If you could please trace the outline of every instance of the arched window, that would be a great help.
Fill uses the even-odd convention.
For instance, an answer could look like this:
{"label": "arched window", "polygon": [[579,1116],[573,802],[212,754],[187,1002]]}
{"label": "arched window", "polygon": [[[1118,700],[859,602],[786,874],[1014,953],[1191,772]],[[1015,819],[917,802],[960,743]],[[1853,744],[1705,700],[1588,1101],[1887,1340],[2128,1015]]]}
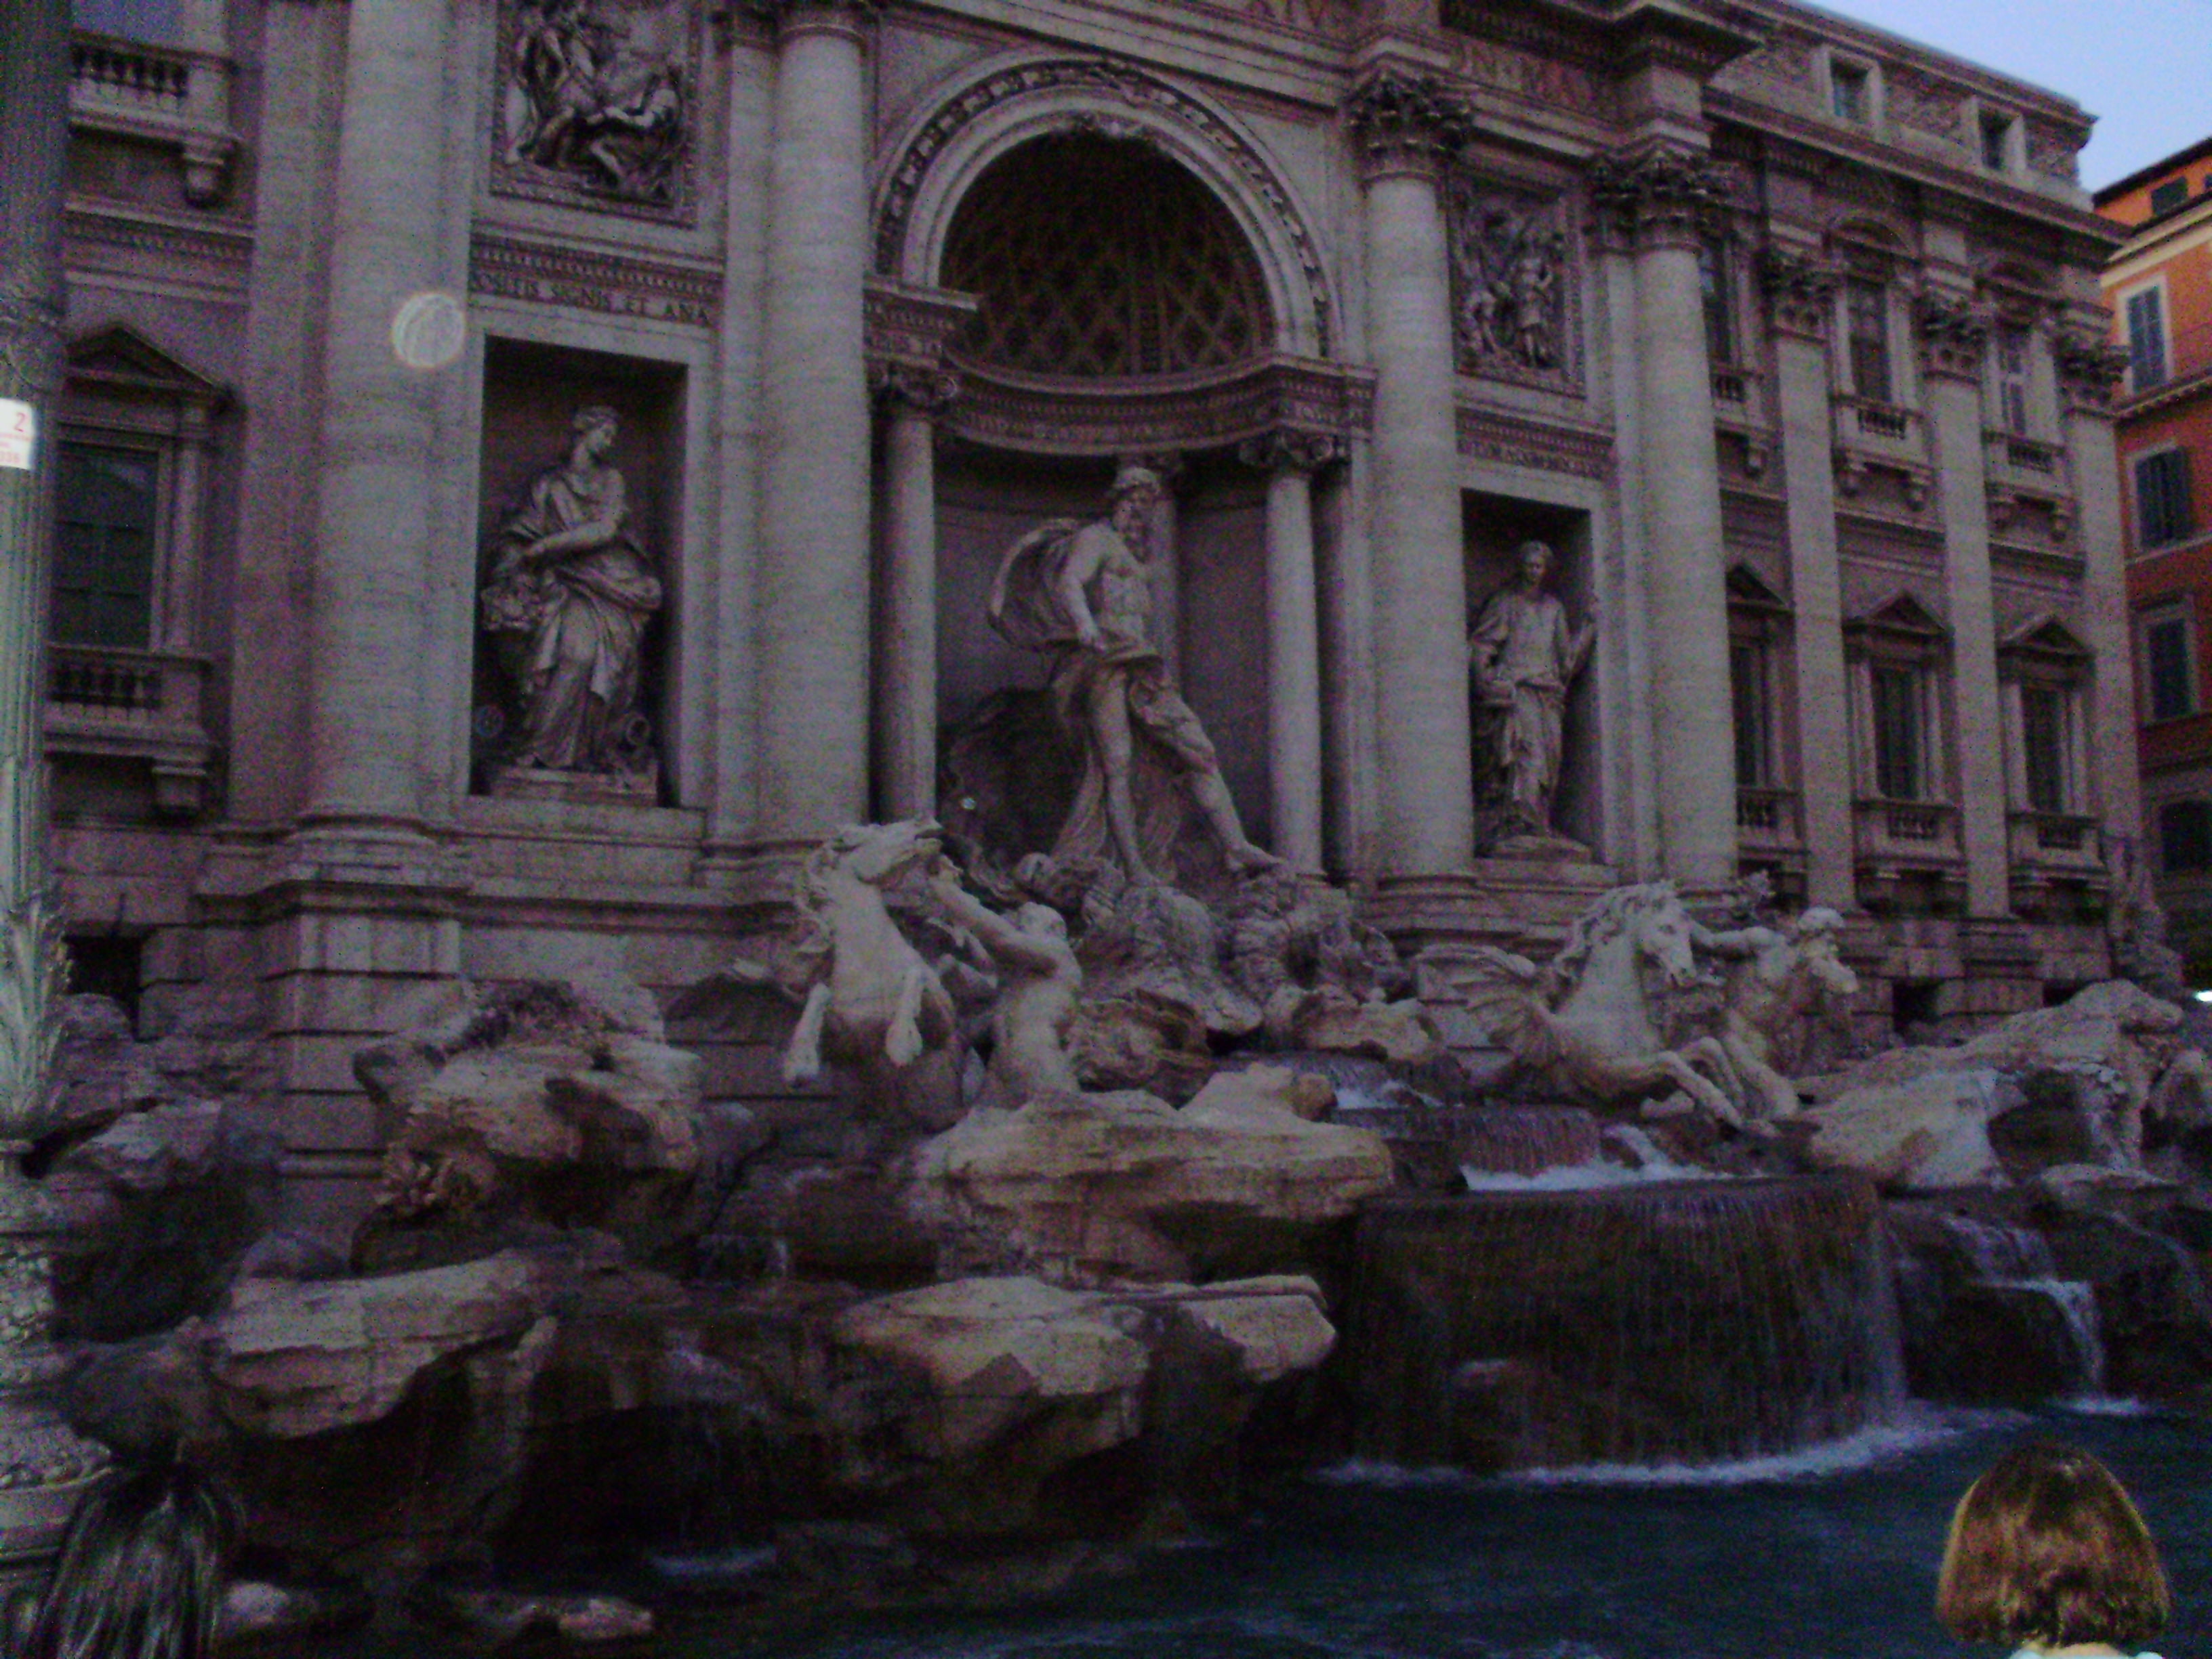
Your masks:
{"label": "arched window", "polygon": [[1163,154],[1139,142],[1074,135],[1033,140],[992,165],[969,191],[949,233],[941,275],[944,286],[981,295],[982,307],[957,347],[962,355],[983,366],[1072,377],[1134,377],[1231,366],[1266,350],[1272,331],[1263,276],[1251,246],[1217,198],[1193,175]]}

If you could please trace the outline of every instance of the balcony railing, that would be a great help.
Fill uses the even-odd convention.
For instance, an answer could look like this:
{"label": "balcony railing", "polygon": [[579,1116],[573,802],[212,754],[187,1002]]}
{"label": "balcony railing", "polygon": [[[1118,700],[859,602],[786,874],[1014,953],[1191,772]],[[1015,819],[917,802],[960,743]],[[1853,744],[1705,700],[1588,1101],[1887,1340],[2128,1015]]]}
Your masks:
{"label": "balcony railing", "polygon": [[153,768],[156,805],[165,812],[193,813],[201,809],[215,746],[207,733],[204,703],[209,665],[204,659],[179,653],[56,643],[50,647],[45,732],[50,753],[149,761]]}
{"label": "balcony railing", "polygon": [[165,143],[179,150],[186,199],[207,206],[221,198],[231,157],[239,143],[231,127],[231,68],[228,59],[215,54],[77,31],[72,35],[70,111],[75,126]]}
{"label": "balcony railing", "polygon": [[1784,848],[1798,846],[1802,837],[1799,818],[1799,799],[1796,792],[1775,787],[1752,786],[1738,786],[1736,815],[1741,840],[1747,844],[1764,848]]}
{"label": "balcony railing", "polygon": [[1958,810],[1948,804],[1863,799],[1855,803],[1854,811],[1858,849],[1862,857],[1902,860],[1910,862],[1951,862],[1961,857],[1957,832]]}
{"label": "balcony railing", "polygon": [[2098,819],[2089,816],[2016,810],[2009,817],[2010,855],[2014,863],[2083,870],[2102,870],[2105,863]]}

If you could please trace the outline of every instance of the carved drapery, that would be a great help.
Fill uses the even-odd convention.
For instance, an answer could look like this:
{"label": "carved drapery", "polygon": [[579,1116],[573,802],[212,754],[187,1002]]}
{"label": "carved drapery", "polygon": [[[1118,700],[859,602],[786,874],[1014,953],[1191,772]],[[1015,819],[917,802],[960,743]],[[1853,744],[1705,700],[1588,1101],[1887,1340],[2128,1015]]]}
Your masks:
{"label": "carved drapery", "polygon": [[1984,309],[1968,302],[1929,294],[1921,297],[1915,310],[1923,374],[1979,383],[1984,349],[1990,331],[1990,318]]}
{"label": "carved drapery", "polygon": [[1347,99],[1343,109],[1364,180],[1410,173],[1433,178],[1474,138],[1476,124],[1468,106],[1435,79],[1387,70],[1360,83]]}
{"label": "carved drapery", "polygon": [[1842,281],[1842,271],[1831,263],[1803,252],[1770,246],[1762,251],[1757,265],[1760,285],[1766,296],[1772,325],[1777,332],[1819,343],[1825,342],[1829,330],[1835,294]]}
{"label": "carved drapery", "polygon": [[1457,362],[1462,374],[1579,392],[1579,287],[1564,203],[1458,174],[1449,179],[1445,193]]}
{"label": "carved drapery", "polygon": [[606,0],[503,0],[500,11],[491,189],[497,194],[684,223],[695,218],[696,100],[700,82],[697,12],[684,0],[633,0],[618,11]]}
{"label": "carved drapery", "polygon": [[1730,197],[1727,173],[1702,153],[1664,149],[1598,156],[1589,167],[1590,189],[1599,234],[1620,247],[1693,246],[1718,227]]}

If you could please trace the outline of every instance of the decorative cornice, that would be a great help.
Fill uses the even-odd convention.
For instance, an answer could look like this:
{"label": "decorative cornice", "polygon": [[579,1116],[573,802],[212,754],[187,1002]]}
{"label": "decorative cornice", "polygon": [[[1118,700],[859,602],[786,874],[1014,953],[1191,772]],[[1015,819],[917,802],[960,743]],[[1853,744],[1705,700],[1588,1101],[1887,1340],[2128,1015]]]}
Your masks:
{"label": "decorative cornice", "polygon": [[1310,474],[1345,458],[1346,444],[1341,434],[1283,427],[1243,441],[1237,447],[1238,460],[1245,466],[1267,473],[1292,472]]}
{"label": "decorative cornice", "polygon": [[1021,453],[1117,457],[1136,452],[1227,447],[1285,430],[1346,439],[1365,434],[1372,425],[1374,382],[1370,374],[1335,363],[1279,355],[1229,369],[1132,380],[1077,380],[1029,376],[955,360],[963,380],[963,395],[945,416],[947,429],[966,440]]}
{"label": "decorative cornice", "polygon": [[878,408],[887,414],[911,412],[933,419],[941,416],[959,398],[964,388],[962,376],[953,371],[897,362],[884,362],[870,368],[870,386]]}
{"label": "decorative cornice", "polygon": [[864,328],[866,353],[872,362],[934,370],[941,366],[947,346],[980,309],[980,300],[969,294],[901,283],[886,276],[867,276],[864,291]]}
{"label": "decorative cornice", "polygon": [[1604,433],[1556,425],[1486,407],[1462,404],[1456,410],[1457,447],[1463,455],[1603,482],[1613,477],[1615,457],[1612,439]]}
{"label": "decorative cornice", "polygon": [[1433,178],[1475,138],[1476,126],[1469,107],[1435,77],[1410,76],[1391,68],[1372,76],[1354,88],[1342,107],[1362,176],[1366,182],[1408,174]]}
{"label": "decorative cornice", "polygon": [[1589,167],[1595,228],[1612,245],[1626,247],[1693,246],[1716,226],[1731,198],[1728,173],[1703,153],[1662,147],[1630,154],[1613,153],[1595,157]]}
{"label": "decorative cornice", "polygon": [[[1267,160],[1255,146],[1207,106],[1185,91],[1127,62],[1096,58],[1032,60],[1006,68],[951,94],[909,143],[891,169],[875,225],[877,270],[888,275],[900,271],[908,228],[921,188],[934,161],[965,128],[999,106],[1027,97],[1072,91],[1101,93],[1133,109],[1156,111],[1195,135],[1240,175],[1255,198],[1267,208],[1295,252],[1313,310],[1316,349],[1326,357],[1337,349],[1325,266],[1320,250]],[[1092,118],[1071,112],[1065,126],[1076,131]],[[1152,136],[1133,123],[1128,136],[1148,143]]]}
{"label": "decorative cornice", "polygon": [[1924,374],[1979,382],[1984,348],[1990,331],[1990,319],[1985,311],[1972,303],[1923,294],[1915,308]]}
{"label": "decorative cornice", "polygon": [[2130,361],[2126,352],[2102,337],[2062,331],[2053,338],[2053,352],[2061,394],[2069,413],[2109,413]]}
{"label": "decorative cornice", "polygon": [[1840,270],[1830,261],[1803,252],[1770,245],[1760,251],[1756,266],[1759,283],[1768,300],[1771,318],[1775,331],[1819,343],[1826,340],[1832,312],[1833,297],[1843,278]]}
{"label": "decorative cornice", "polygon": [[730,0],[727,10],[733,15],[750,16],[776,30],[784,39],[800,33],[828,32],[856,36],[880,9],[883,0]]}
{"label": "decorative cornice", "polygon": [[722,278],[714,270],[595,252],[479,233],[471,244],[469,286],[471,293],[702,328],[712,326],[720,311]]}

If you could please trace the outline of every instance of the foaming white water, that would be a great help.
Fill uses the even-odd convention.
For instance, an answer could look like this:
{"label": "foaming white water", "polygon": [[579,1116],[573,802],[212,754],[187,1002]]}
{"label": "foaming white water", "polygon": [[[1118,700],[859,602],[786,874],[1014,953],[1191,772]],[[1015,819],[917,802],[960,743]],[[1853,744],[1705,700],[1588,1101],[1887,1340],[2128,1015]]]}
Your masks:
{"label": "foaming white water", "polygon": [[2160,1407],[2136,1398],[2096,1394],[2088,1394],[2053,1402],[2059,1409],[2084,1415],[2121,1418],[2147,1417],[2159,1414]]}
{"label": "foaming white water", "polygon": [[647,1563],[657,1575],[675,1584],[716,1583],[744,1578],[765,1570],[773,1563],[777,1553],[772,1546],[735,1547],[720,1551],[657,1553],[647,1555]]}
{"label": "foaming white water", "polygon": [[1473,1192],[1544,1192],[1586,1190],[1698,1178],[1713,1178],[1713,1172],[1691,1170],[1680,1166],[1632,1168],[1602,1161],[1578,1164],[1553,1166],[1531,1176],[1484,1170],[1468,1164],[1461,1167],[1467,1190]]}
{"label": "foaming white water", "polygon": [[1355,1459],[1318,1473],[1315,1478],[1333,1484],[1401,1489],[1503,1484],[1524,1486],[1730,1486],[1817,1480],[1899,1462],[1972,1433],[2029,1420],[2027,1413],[1932,1407],[1911,1403],[1892,1421],[1792,1452],[1701,1464],[1670,1463],[1644,1465],[1603,1463],[1517,1471],[1498,1477],[1478,1477],[1451,1468],[1411,1469]]}

